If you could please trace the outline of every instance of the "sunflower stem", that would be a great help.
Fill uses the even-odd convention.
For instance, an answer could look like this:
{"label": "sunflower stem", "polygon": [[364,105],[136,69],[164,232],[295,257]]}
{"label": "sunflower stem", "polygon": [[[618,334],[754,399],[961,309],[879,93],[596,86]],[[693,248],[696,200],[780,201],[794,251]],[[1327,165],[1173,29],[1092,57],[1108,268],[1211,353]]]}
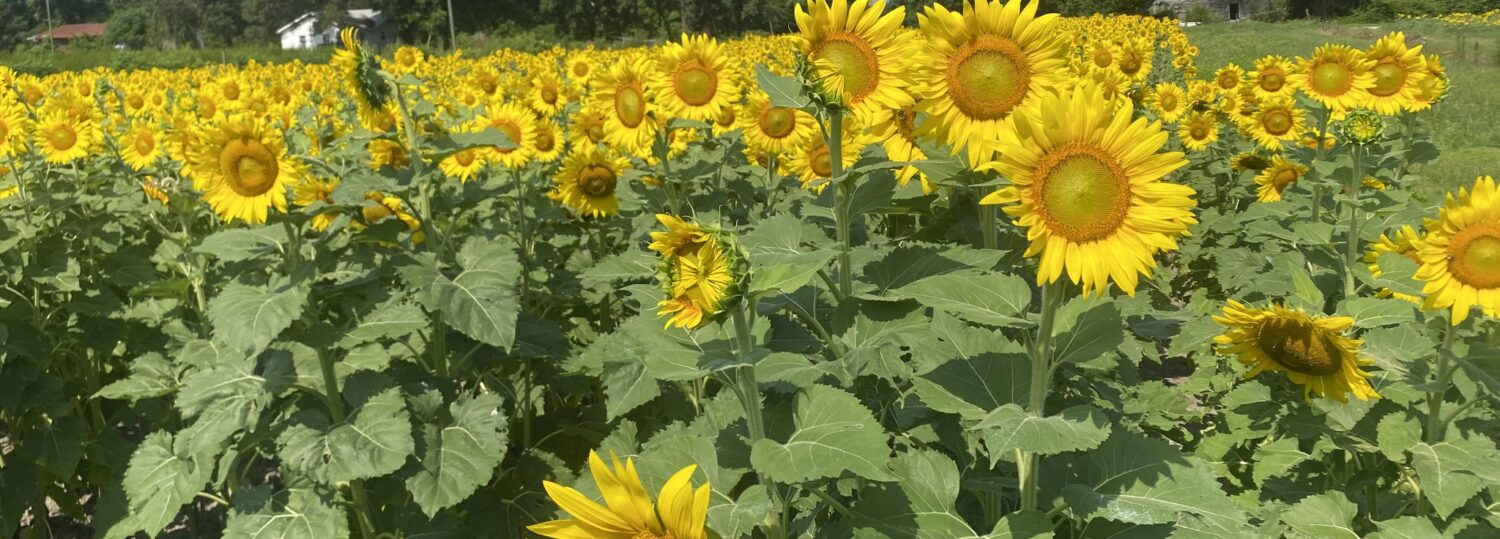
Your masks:
{"label": "sunflower stem", "polygon": [[1436,355],[1437,367],[1437,388],[1427,394],[1428,413],[1425,432],[1425,443],[1434,444],[1443,441],[1446,424],[1442,419],[1442,410],[1444,403],[1444,397],[1451,382],[1452,366],[1446,355],[1451,344],[1455,330],[1452,324],[1444,320],[1447,325],[1444,331],[1444,335]]}
{"label": "sunflower stem", "polygon": [[[741,364],[736,370],[735,382],[739,387],[736,393],[741,399],[746,415],[751,437],[750,445],[766,437],[760,394],[751,358],[753,347],[752,323],[753,307],[748,299],[742,299],[741,304],[731,308],[736,337],[738,359]],[[757,472],[759,478],[773,504],[778,510],[778,515],[785,516],[787,509],[774,482]],[[765,529],[767,537],[777,539],[784,537],[784,533],[779,524]]]}
{"label": "sunflower stem", "polygon": [[838,267],[838,289],[841,296],[847,298],[852,292],[851,244],[850,240],[852,185],[844,181],[843,174],[841,139],[843,114],[842,109],[834,108],[829,111],[828,129],[825,135],[825,143],[829,151],[830,179],[835,189],[835,211],[837,240],[839,244]]}
{"label": "sunflower stem", "polygon": [[[1319,120],[1319,133],[1318,138],[1315,142],[1315,161],[1324,161],[1325,143],[1332,112],[1330,108],[1324,105]],[[1313,222],[1320,222],[1321,216],[1323,190],[1321,185],[1315,185],[1313,189],[1312,208],[1312,218]]]}
{"label": "sunflower stem", "polygon": [[672,179],[672,172],[669,159],[670,145],[668,127],[664,126],[657,131],[656,138],[653,148],[661,166],[661,176],[660,180],[663,188],[667,193],[669,206],[672,215],[680,217],[683,215],[681,205],[680,196]]}
{"label": "sunflower stem", "polygon": [[[1052,371],[1051,342],[1058,310],[1063,301],[1065,283],[1055,281],[1042,286],[1042,308],[1035,342],[1033,346],[1027,412],[1040,417],[1045,415],[1045,404],[1050,383],[1049,379]],[[1039,457],[1036,453],[1017,450],[1017,462],[1020,490],[1020,510],[1038,509],[1037,500]]]}
{"label": "sunflower stem", "polygon": [[[333,419],[337,423],[341,423],[346,420],[347,414],[337,382],[333,359],[327,351],[319,349],[318,353],[325,392],[325,402]],[[361,531],[361,536],[368,539],[375,533],[368,498],[362,484],[358,479],[349,483],[351,495]]]}
{"label": "sunflower stem", "polygon": [[[995,249],[998,247],[997,220],[998,206],[981,204],[979,206],[982,246],[985,249]],[[981,193],[980,197],[981,201],[983,197]]]}
{"label": "sunflower stem", "polygon": [[1361,147],[1358,143],[1350,146],[1351,157],[1353,166],[1351,176],[1348,182],[1349,210],[1348,227],[1346,242],[1344,278],[1344,299],[1353,298],[1355,293],[1355,279],[1354,272],[1355,264],[1360,263],[1359,252],[1359,240],[1360,228],[1359,213],[1360,203],[1359,198],[1362,176],[1363,176]]}

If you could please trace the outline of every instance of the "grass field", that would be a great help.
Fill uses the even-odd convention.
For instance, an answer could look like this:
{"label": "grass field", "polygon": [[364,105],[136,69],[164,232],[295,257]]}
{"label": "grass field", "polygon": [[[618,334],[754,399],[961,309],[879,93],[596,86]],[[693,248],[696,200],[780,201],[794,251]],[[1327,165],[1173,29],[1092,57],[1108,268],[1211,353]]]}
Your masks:
{"label": "grass field", "polygon": [[1416,171],[1425,178],[1413,190],[1418,194],[1436,202],[1444,191],[1472,182],[1477,175],[1494,175],[1500,159],[1500,132],[1493,128],[1500,105],[1500,34],[1500,28],[1470,28],[1464,30],[1465,52],[1457,51],[1459,30],[1423,21],[1400,21],[1383,24],[1323,24],[1307,21],[1282,23],[1218,23],[1186,29],[1188,34],[1201,51],[1197,63],[1200,69],[1209,70],[1233,61],[1248,69],[1256,58],[1269,54],[1291,57],[1306,56],[1321,43],[1343,43],[1362,48],[1387,32],[1401,30],[1424,43],[1424,52],[1439,54],[1448,70],[1452,86],[1448,98],[1419,118],[1444,151],[1437,161]]}

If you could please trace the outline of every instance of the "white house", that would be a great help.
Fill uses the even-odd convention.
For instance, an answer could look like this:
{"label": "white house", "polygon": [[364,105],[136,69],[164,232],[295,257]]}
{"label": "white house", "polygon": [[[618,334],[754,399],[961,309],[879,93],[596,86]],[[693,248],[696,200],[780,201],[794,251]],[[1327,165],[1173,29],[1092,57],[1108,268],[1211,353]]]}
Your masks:
{"label": "white house", "polygon": [[337,46],[339,42],[339,31],[351,25],[360,29],[359,36],[362,41],[377,48],[392,44],[396,41],[396,32],[393,24],[387,24],[386,18],[380,11],[371,9],[348,9],[346,20],[328,26],[322,32],[318,31],[322,14],[318,12],[307,12],[277,30],[283,49],[307,49],[326,45]]}

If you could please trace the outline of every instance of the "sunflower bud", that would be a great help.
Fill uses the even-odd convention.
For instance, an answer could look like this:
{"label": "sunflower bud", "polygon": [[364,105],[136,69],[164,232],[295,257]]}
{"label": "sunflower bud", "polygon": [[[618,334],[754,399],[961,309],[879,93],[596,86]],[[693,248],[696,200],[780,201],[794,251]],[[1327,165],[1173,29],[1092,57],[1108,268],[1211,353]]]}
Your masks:
{"label": "sunflower bud", "polygon": [[720,318],[739,300],[742,289],[741,283],[747,272],[749,263],[731,234],[715,227],[706,227],[668,215],[660,214],[657,217],[667,231],[650,233],[653,240],[649,248],[663,255],[659,270],[662,288],[667,298],[659,303],[658,316],[669,316],[666,325],[689,329],[695,329]]}
{"label": "sunflower bud", "polygon": [[1343,124],[1343,133],[1346,139],[1356,144],[1367,144],[1375,142],[1381,137],[1384,127],[1384,121],[1378,113],[1365,109],[1359,109],[1349,113]]}

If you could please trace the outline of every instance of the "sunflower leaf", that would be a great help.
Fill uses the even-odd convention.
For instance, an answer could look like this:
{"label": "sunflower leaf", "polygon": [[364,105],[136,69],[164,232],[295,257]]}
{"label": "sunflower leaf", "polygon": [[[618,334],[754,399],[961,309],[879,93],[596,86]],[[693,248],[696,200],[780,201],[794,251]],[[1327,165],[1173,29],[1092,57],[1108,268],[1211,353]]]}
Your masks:
{"label": "sunflower leaf", "polygon": [[1298,532],[1310,537],[1327,538],[1352,538],[1357,539],[1361,536],[1353,530],[1352,522],[1359,508],[1343,494],[1338,492],[1329,492],[1305,498],[1281,514],[1281,521]]}
{"label": "sunflower leaf", "polygon": [[848,471],[865,478],[880,481],[890,481],[896,479],[887,469],[890,453],[885,432],[869,410],[853,395],[843,390],[823,385],[815,385],[803,390],[796,399],[795,430],[784,442],[768,439],[757,440],[751,450],[751,461],[755,469],[772,481],[795,484],[825,478],[836,478]]}
{"label": "sunflower leaf", "polygon": [[208,480],[209,468],[184,456],[174,442],[174,435],[160,431],[148,435],[132,456],[124,476],[123,487],[128,499],[131,522],[150,534],[160,531],[175,519],[181,507],[191,501]]}
{"label": "sunflower leaf", "polygon": [[254,356],[260,353],[301,315],[305,306],[308,293],[308,287],[289,284],[274,287],[250,286],[234,283],[225,286],[208,304],[207,315],[212,323],[215,338],[246,356]]}
{"label": "sunflower leaf", "polygon": [[1111,434],[1098,448],[1084,452],[1066,453],[1043,460],[1044,476],[1065,485],[1060,493],[1078,516],[1084,520],[1099,518],[1139,525],[1174,523],[1184,514],[1196,515],[1216,527],[1238,527],[1247,517],[1222,490],[1215,475],[1204,462],[1183,454],[1167,442],[1124,430]]}
{"label": "sunflower leaf", "polygon": [[1053,416],[1041,417],[1026,411],[1016,404],[1007,404],[994,410],[970,429],[979,433],[983,438],[993,461],[998,460],[998,455],[1007,455],[1016,450],[1039,453],[1046,455],[1091,449],[1098,446],[1111,435],[1111,429],[1107,417],[1097,409],[1086,405],[1072,406]]}
{"label": "sunflower leaf", "polygon": [[276,495],[252,512],[241,512],[238,501],[227,519],[226,536],[254,539],[320,538],[327,539],[343,539],[349,537],[348,519],[342,510],[331,505],[313,491],[301,489],[290,489]]}
{"label": "sunflower leaf", "polygon": [[796,109],[804,109],[811,106],[811,100],[805,93],[802,83],[795,78],[778,75],[772,72],[762,64],[757,64],[755,68],[756,79],[759,86],[769,97],[772,106]]}
{"label": "sunflower leaf", "polygon": [[333,485],[354,480],[382,476],[399,470],[414,451],[410,420],[399,391],[392,388],[369,399],[343,423],[332,425],[320,411],[308,410],[299,415],[300,422],[284,431],[280,438],[280,454],[288,468],[309,474],[327,484]]}
{"label": "sunflower leaf", "polygon": [[1031,286],[1023,279],[1014,275],[1000,274],[972,275],[962,274],[948,274],[926,278],[894,290],[892,296],[914,299],[926,306],[951,313],[959,318],[972,322],[998,326],[1025,327],[1030,325],[1023,317],[1031,302]]}
{"label": "sunflower leaf", "polygon": [[475,396],[464,395],[450,405],[451,419],[441,424],[423,424],[418,460],[405,484],[422,511],[429,517],[468,498],[479,486],[489,482],[495,468],[504,457],[507,440],[507,418],[498,412],[502,402],[501,396],[491,393],[482,393]]}

